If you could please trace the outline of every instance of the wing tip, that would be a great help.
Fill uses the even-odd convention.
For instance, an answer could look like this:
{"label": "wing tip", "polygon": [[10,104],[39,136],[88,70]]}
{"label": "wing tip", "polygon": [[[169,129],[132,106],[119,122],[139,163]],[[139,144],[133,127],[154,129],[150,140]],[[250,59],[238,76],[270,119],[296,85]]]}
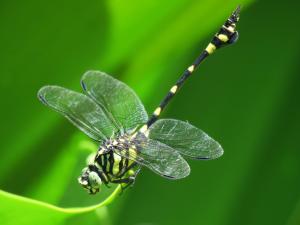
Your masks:
{"label": "wing tip", "polygon": [[224,151],[221,145],[218,142],[218,145],[216,149],[214,150],[214,154],[213,154],[209,156],[204,157],[202,156],[197,157],[194,159],[201,160],[212,160],[216,159],[220,157],[224,154]]}
{"label": "wing tip", "polygon": [[95,75],[99,75],[103,74],[103,72],[96,70],[87,70],[82,76],[80,82],[81,86],[84,91],[87,91],[87,83],[86,85],[85,81],[87,78],[87,77]]}
{"label": "wing tip", "polygon": [[65,88],[55,85],[47,85],[42,87],[38,90],[37,95],[37,97],[43,104],[48,105],[49,105],[47,99],[47,93],[48,93],[54,89],[61,90],[63,91]]}
{"label": "wing tip", "polygon": [[[83,79],[81,79],[80,84],[83,90],[86,91],[87,91],[87,89],[86,84],[85,84]],[[84,78],[83,76],[82,78]]]}
{"label": "wing tip", "polygon": [[218,146],[215,151],[216,152],[212,155],[211,159],[216,159],[220,157],[224,154],[224,151],[221,145],[218,143]]}
{"label": "wing tip", "polygon": [[221,157],[224,153],[224,151],[221,145],[219,144],[218,143],[218,148],[216,149],[216,153],[214,154],[213,159],[215,159]]}
{"label": "wing tip", "polygon": [[44,86],[38,90],[37,95],[37,97],[43,104],[48,105],[48,104],[45,97],[45,93],[48,88],[51,88],[51,86],[47,85],[48,86]]}
{"label": "wing tip", "polygon": [[169,179],[175,179],[175,177],[174,176],[166,175],[164,173],[163,177],[165,177]]}
{"label": "wing tip", "polygon": [[92,70],[88,70],[82,75],[82,79],[86,77],[87,76],[95,75],[95,74],[99,75],[105,73],[103,72],[98,70],[94,70],[90,69]]}
{"label": "wing tip", "polygon": [[171,180],[176,180],[183,179],[190,175],[190,169],[189,172],[185,174],[182,176],[178,177],[164,174],[163,177],[167,178]]}
{"label": "wing tip", "polygon": [[186,166],[185,170],[185,173],[180,174],[180,176],[175,176],[177,175],[172,176],[167,174],[163,174],[163,177],[165,177],[172,180],[176,180],[183,179],[190,175],[191,169],[188,163],[185,161],[185,168]]}
{"label": "wing tip", "polygon": [[47,101],[46,100],[43,96],[38,94],[38,96],[37,96],[40,101],[44,104],[47,105]]}

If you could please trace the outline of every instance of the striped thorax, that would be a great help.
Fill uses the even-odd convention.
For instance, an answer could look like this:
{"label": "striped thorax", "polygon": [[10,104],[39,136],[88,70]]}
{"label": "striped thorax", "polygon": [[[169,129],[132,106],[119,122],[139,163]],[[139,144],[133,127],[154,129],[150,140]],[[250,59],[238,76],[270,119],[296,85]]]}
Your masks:
{"label": "striped thorax", "polygon": [[131,135],[125,134],[112,139],[109,139],[102,144],[99,148],[94,160],[94,164],[87,167],[83,170],[81,175],[78,180],[81,185],[91,194],[94,194],[100,191],[100,187],[102,183],[106,184],[113,183],[117,183],[123,178],[127,179],[127,175],[133,174],[133,170],[136,165],[134,161],[134,157],[131,159],[126,158],[115,153],[116,148],[120,151],[125,151],[132,156],[137,156],[137,149],[135,145],[135,141]]}

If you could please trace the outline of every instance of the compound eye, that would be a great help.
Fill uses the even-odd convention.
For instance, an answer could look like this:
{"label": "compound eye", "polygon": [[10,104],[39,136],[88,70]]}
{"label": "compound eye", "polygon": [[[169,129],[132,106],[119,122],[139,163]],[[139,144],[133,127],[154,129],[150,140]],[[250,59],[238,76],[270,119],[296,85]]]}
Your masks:
{"label": "compound eye", "polygon": [[83,168],[81,174],[86,174],[89,169],[87,168],[89,167],[85,167],[84,170]]}
{"label": "compound eye", "polygon": [[86,176],[80,176],[78,179],[79,184],[83,186],[82,187],[86,188],[90,185],[89,184],[88,180]]}
{"label": "compound eye", "polygon": [[89,173],[89,177],[88,178],[90,186],[94,188],[100,188],[100,186],[102,183],[101,179],[98,175],[97,173],[92,171],[92,172]]}
{"label": "compound eye", "polygon": [[85,187],[88,191],[89,194],[95,194],[100,191],[100,187],[102,183],[101,179],[97,173],[93,171],[91,171],[88,175],[88,186]]}

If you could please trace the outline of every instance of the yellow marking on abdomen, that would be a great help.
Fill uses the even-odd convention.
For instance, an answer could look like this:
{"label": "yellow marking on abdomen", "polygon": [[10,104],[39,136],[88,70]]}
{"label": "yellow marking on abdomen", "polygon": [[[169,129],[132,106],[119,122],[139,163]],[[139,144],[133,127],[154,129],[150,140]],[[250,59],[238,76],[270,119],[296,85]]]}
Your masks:
{"label": "yellow marking on abdomen", "polygon": [[206,49],[206,51],[210,54],[211,54],[216,50],[216,46],[214,44],[210,43],[209,43]]}
{"label": "yellow marking on abdomen", "polygon": [[230,26],[228,27],[223,25],[222,27],[232,33],[235,31],[235,27],[234,26]]}
{"label": "yellow marking on abdomen", "polygon": [[190,68],[189,66],[187,70],[191,73],[194,71],[195,66],[193,65],[190,66]]}
{"label": "yellow marking on abdomen", "polygon": [[235,30],[235,28],[231,26],[230,26],[226,28],[228,29],[228,30],[233,33]]}
{"label": "yellow marking on abdomen", "polygon": [[174,94],[176,93],[178,86],[176,85],[174,85],[170,90],[171,93]]}
{"label": "yellow marking on abdomen", "polygon": [[220,34],[216,37],[218,37],[218,39],[225,43],[226,42],[229,40],[228,36],[224,34]]}
{"label": "yellow marking on abdomen", "polygon": [[145,133],[146,132],[148,128],[147,124],[143,125],[143,126],[140,130],[140,132]]}
{"label": "yellow marking on abdomen", "polygon": [[157,116],[159,116],[161,112],[161,107],[157,107],[159,108],[156,108],[155,112],[154,110],[154,115]]}

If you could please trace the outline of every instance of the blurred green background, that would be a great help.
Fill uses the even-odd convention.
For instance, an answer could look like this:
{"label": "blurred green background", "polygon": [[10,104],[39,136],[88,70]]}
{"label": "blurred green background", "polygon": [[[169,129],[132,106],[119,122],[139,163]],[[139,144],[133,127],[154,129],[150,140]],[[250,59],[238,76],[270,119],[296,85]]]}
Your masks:
{"label": "blurred green background", "polygon": [[[87,153],[78,153],[79,145],[89,140],[59,115],[43,106],[36,98],[37,89],[46,84],[55,84],[80,91],[79,79],[86,70],[93,69],[105,71],[130,85],[139,95],[150,113],[186,67],[192,62],[239,3],[243,5],[239,27],[240,38],[236,45],[221,50],[209,58],[186,84],[162,116],[186,120],[205,131],[221,143],[225,151],[224,157],[213,161],[189,161],[193,172],[188,178],[178,181],[165,180],[145,168],[137,179],[134,187],[115,200],[104,212],[89,213],[58,221],[46,212],[25,211],[18,206],[8,212],[9,204],[0,198],[0,224],[31,224],[37,217],[48,224],[105,224],[138,225],[199,224],[211,225],[254,224],[281,224],[292,225],[300,224],[300,149],[299,145],[300,115],[300,69],[299,64],[300,44],[299,20],[300,3],[293,0],[283,2],[267,0],[263,1],[233,1],[210,0],[152,1],[122,0],[100,1],[41,1],[35,0],[21,1],[0,1],[0,98],[1,102],[0,189],[60,206],[82,206],[99,202],[106,197],[111,190],[106,190],[97,196],[89,196],[77,185],[76,180],[84,163]],[[26,214],[24,218],[18,215],[21,211]]]}

